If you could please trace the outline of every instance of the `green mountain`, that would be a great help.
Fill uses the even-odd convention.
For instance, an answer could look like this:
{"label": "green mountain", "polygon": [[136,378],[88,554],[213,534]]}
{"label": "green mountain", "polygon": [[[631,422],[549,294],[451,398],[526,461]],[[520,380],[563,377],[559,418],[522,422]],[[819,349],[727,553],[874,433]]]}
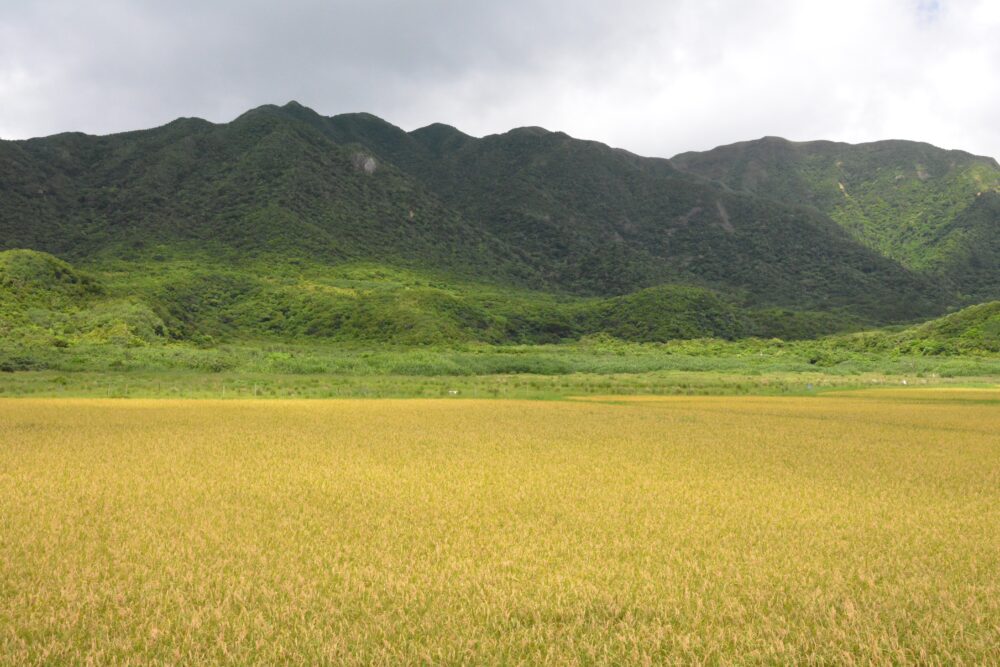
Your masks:
{"label": "green mountain", "polygon": [[711,179],[735,191],[750,193],[788,203],[812,207],[833,219],[861,243],[911,268],[942,279],[975,298],[996,297],[999,293],[996,270],[1000,263],[1000,217],[997,213],[1000,194],[1000,167],[994,159],[909,141],[885,141],[856,145],[823,141],[796,143],[771,136],[758,140],[725,146],[703,153],[683,153],[670,160],[677,168]]}
{"label": "green mountain", "polygon": [[826,310],[843,307],[875,319],[903,319],[933,312],[943,299],[937,286],[858,245],[830,219],[810,208],[786,205],[752,195],[730,192],[707,180],[678,171],[667,160],[644,158],[600,144],[537,128],[523,128],[477,140],[441,124],[406,133],[370,115],[356,114],[328,119],[335,139],[360,145],[403,169],[467,219],[476,221],[510,246],[518,248],[551,284],[591,294],[622,293],[662,283],[684,283],[721,290],[752,306],[773,305]]}
{"label": "green mountain", "polygon": [[[366,113],[324,117],[296,103],[257,108],[224,125],[182,118],[160,128],[99,137],[71,133],[24,141],[0,141],[0,248],[5,276],[0,283],[1,325],[11,335],[29,330],[54,344],[88,337],[142,344],[169,337],[198,340],[263,337],[432,343],[449,341],[548,342],[603,332],[628,340],[760,336],[799,337],[934,316],[972,296],[987,298],[996,291],[998,195],[990,189],[988,162],[972,160],[961,181],[986,184],[966,207],[945,206],[950,246],[931,263],[912,262],[865,241],[856,231],[870,220],[848,224],[792,162],[787,162],[784,191],[761,176],[751,184],[707,168],[693,156],[657,160],[534,127],[476,139],[439,123],[409,133]],[[948,170],[924,157],[911,196],[892,195],[908,207],[934,199],[924,191]],[[30,273],[77,277],[69,293],[61,281],[26,284]],[[865,192],[876,193],[881,186],[873,180]],[[865,189],[848,179],[848,192]]]}
{"label": "green mountain", "polygon": [[519,262],[515,254],[475,225],[471,225],[391,164],[380,164],[366,172],[367,156],[335,143],[312,126],[278,110],[256,109],[223,126],[194,119],[180,119],[157,129],[100,137],[69,134],[18,142],[0,142],[0,242],[4,248],[29,248],[47,251],[70,260],[89,262],[106,258],[201,257],[237,263],[261,254],[331,263],[360,258],[469,271],[484,265],[512,282],[533,280],[532,269]]}

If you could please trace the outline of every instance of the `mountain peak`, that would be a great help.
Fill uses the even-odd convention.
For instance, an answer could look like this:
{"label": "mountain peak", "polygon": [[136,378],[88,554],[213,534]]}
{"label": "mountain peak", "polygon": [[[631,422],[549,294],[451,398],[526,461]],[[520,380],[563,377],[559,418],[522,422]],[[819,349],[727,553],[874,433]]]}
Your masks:
{"label": "mountain peak", "polygon": [[435,122],[414,130],[409,133],[412,135],[422,135],[426,136],[437,135],[458,135],[464,137],[471,138],[471,137],[455,127],[444,123]]}
{"label": "mountain peak", "polygon": [[432,150],[439,151],[445,149],[454,149],[470,141],[476,141],[473,137],[462,132],[453,126],[441,123],[434,123],[412,131],[408,135]]}
{"label": "mountain peak", "polygon": [[554,133],[540,126],[524,126],[522,127],[514,128],[503,134],[514,136],[546,136]]}
{"label": "mountain peak", "polygon": [[410,136],[400,128],[377,116],[366,112],[350,112],[336,115],[325,119],[325,127],[328,134],[338,143],[353,143],[370,144],[375,147],[383,149],[387,147],[396,146],[412,140]]}

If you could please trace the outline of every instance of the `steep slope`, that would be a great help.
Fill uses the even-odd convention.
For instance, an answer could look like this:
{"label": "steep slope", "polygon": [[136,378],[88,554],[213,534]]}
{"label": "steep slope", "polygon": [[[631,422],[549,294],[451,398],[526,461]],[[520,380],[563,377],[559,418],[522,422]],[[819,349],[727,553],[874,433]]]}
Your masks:
{"label": "steep slope", "polygon": [[[20,142],[0,142],[0,247],[41,249],[86,265],[125,259],[139,272],[153,262],[195,259],[210,266],[222,262],[237,269],[266,257],[285,265],[328,266],[356,260],[413,268],[447,277],[584,295],[619,295],[669,283],[716,289],[728,295],[741,307],[780,307],[855,314],[876,322],[908,320],[942,311],[947,301],[942,288],[855,242],[838,224],[811,206],[791,205],[724,187],[706,178],[680,171],[667,160],[646,158],[537,127],[476,139],[442,124],[407,133],[367,113],[325,118],[296,103],[253,109],[227,125],[183,118],[160,128],[103,137],[69,134]],[[241,299],[241,278],[225,298]]]}
{"label": "steep slope", "polygon": [[79,261],[103,257],[204,256],[236,261],[262,253],[328,262],[377,257],[382,261],[467,272],[489,267],[492,275],[514,281],[533,280],[533,270],[482,228],[467,223],[403,172],[355,149],[337,144],[298,113],[262,106],[223,126],[186,118],[152,130],[100,137],[70,134],[20,142],[0,142],[0,247],[37,248]]}
{"label": "steep slope", "polygon": [[811,208],[786,205],[751,195],[728,191],[707,180],[678,171],[666,160],[647,158],[539,128],[523,128],[477,140],[441,124],[407,133],[369,115],[354,114],[330,118],[331,131],[342,141],[354,142],[398,165],[470,220],[483,223],[494,235],[524,252],[552,282],[593,293],[620,293],[665,282],[685,282],[741,294],[747,303],[817,308],[853,308],[879,319],[903,319],[932,311],[942,299],[935,286],[852,241],[834,222]]}
{"label": "steep slope", "polygon": [[[731,189],[773,198],[784,202],[811,206],[830,216],[860,242],[914,269],[939,273],[973,251],[985,232],[994,239],[1000,236],[1000,220],[966,215],[981,197],[1000,191],[1000,167],[995,160],[909,141],[884,141],[855,145],[822,141],[797,143],[774,137],[759,140],[734,144],[699,153],[685,153],[670,159],[676,167],[723,183]],[[959,271],[948,270],[949,277],[959,280],[963,290],[975,292],[979,277],[966,280]]]}
{"label": "steep slope", "polygon": [[942,231],[949,238],[962,240],[938,267],[939,273],[961,289],[966,301],[983,301],[1000,297],[1000,192],[984,192],[977,196],[974,202],[959,213]]}

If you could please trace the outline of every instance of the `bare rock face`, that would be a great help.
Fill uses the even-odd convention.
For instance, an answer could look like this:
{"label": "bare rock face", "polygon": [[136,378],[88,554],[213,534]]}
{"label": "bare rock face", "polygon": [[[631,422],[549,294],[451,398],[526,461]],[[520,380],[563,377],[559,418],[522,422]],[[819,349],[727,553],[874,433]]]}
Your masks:
{"label": "bare rock face", "polygon": [[355,168],[369,175],[373,174],[378,169],[378,164],[376,160],[373,156],[358,152],[353,155],[352,162]]}

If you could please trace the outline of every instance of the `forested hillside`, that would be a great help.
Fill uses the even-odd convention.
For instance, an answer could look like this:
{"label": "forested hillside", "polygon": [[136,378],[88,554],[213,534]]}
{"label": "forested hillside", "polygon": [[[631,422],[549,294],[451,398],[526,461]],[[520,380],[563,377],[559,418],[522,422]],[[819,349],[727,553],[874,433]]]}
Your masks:
{"label": "forested hillside", "polygon": [[[995,161],[904,142],[853,146],[768,139],[665,160],[641,156],[536,127],[476,139],[441,123],[408,133],[368,113],[324,117],[296,103],[257,108],[224,125],[183,118],[159,128],[106,136],[64,134],[25,141],[0,141],[0,249],[21,251],[3,254],[3,326],[9,335],[30,330],[47,340],[123,337],[128,340],[264,337],[427,343],[462,339],[493,342],[551,342],[600,333],[631,340],[760,336],[799,337],[924,318],[998,295],[1000,195]],[[24,281],[30,272],[63,275],[52,283]]]}
{"label": "forested hillside", "polygon": [[821,141],[797,143],[770,137],[721,147],[702,153],[685,153],[670,159],[676,167],[717,181],[731,189],[767,197],[787,203],[811,206],[832,218],[861,243],[909,267],[940,278],[976,298],[998,295],[996,276],[1000,254],[1000,217],[996,203],[1000,185],[1000,167],[994,159],[909,141],[885,141],[856,145]]}

